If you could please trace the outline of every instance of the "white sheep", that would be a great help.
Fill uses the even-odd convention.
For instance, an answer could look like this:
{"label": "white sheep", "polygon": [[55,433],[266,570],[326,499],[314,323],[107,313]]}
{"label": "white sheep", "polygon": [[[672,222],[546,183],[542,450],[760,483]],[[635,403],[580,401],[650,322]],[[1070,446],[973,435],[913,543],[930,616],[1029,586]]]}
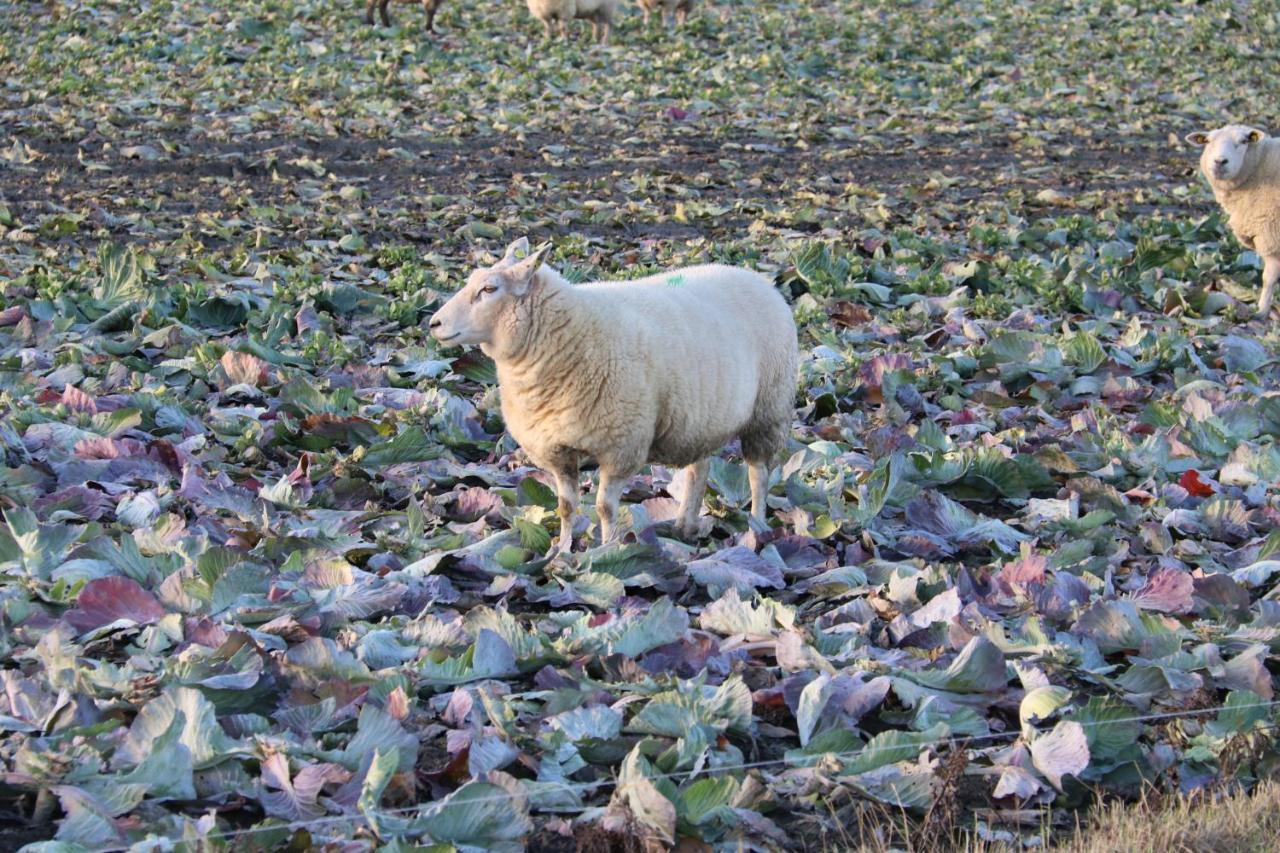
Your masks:
{"label": "white sheep", "polygon": [[1265,315],[1270,309],[1276,284],[1280,277],[1280,141],[1255,128],[1241,125],[1228,125],[1209,132],[1194,132],[1185,137],[1189,143],[1204,146],[1200,159],[1201,170],[1207,178],[1217,200],[1229,217],[1228,222],[1233,233],[1244,246],[1255,251],[1263,259],[1262,287],[1258,307],[1259,313]]}
{"label": "white sheep", "polygon": [[663,24],[669,24],[668,19],[669,14],[674,11],[675,20],[678,25],[683,26],[693,6],[693,0],[635,0],[643,13],[643,22],[645,26],[649,26],[651,13],[657,11],[660,15]]}
{"label": "white sheep", "polygon": [[472,272],[463,288],[433,315],[428,327],[441,344],[478,346],[496,362],[502,411],[508,430],[538,466],[554,475],[561,526],[557,550],[572,548],[572,526],[579,499],[579,469],[585,458],[595,459],[600,470],[596,504],[604,543],[614,540],[618,502],[626,482],[648,462],[684,467],[684,491],[675,526],[682,535],[695,530],[709,471],[709,456],[737,436],[748,464],[752,515],[764,520],[770,461],[783,447],[791,427],[798,366],[797,330],[789,306],[766,278],[752,271],[724,265],[695,266],[632,281],[609,281],[572,285],[543,261],[549,246],[530,254],[526,238],[512,243],[499,263]]}
{"label": "white sheep", "polygon": [[557,21],[561,38],[567,38],[568,30],[568,22],[576,18],[590,21],[592,28],[592,40],[598,40],[600,44],[607,44],[611,27],[615,24],[619,4],[621,0],[526,0],[528,9],[531,15],[543,23],[545,30],[545,37],[550,38],[552,21]]}

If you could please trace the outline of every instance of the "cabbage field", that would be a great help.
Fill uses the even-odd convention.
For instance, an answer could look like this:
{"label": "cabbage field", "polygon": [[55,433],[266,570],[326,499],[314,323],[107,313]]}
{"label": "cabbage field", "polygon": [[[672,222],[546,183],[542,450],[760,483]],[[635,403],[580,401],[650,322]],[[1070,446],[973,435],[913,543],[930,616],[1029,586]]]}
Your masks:
{"label": "cabbage field", "polygon": [[[1255,312],[1262,261],[1232,237],[1183,135],[1236,121],[1279,131],[1280,9],[1269,3],[1081,0],[804,0],[700,2],[682,29],[645,28],[629,3],[606,48],[590,44],[585,22],[549,42],[522,2],[443,4],[431,37],[419,4],[391,4],[392,26],[367,26],[359,0],[0,0],[0,848],[36,851],[781,850],[1043,844],[1097,803],[1158,792],[1233,792],[1277,773],[1280,658],[1280,324]],[[794,430],[772,480],[768,527],[749,522],[746,466],[732,445],[714,460],[698,536],[675,538],[669,469],[649,467],[623,493],[624,542],[600,548],[594,518],[582,518],[574,553],[546,556],[558,528],[553,489],[504,431],[493,364],[480,351],[443,348],[426,333],[427,319],[474,270],[521,236],[554,244],[550,263],[574,281],[627,277],[717,260],[774,275],[801,329]]]}

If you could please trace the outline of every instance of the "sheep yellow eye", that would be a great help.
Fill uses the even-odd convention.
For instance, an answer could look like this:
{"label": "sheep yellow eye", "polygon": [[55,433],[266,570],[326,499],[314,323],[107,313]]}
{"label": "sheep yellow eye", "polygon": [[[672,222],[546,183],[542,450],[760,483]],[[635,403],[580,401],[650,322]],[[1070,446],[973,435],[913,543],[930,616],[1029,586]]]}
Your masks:
{"label": "sheep yellow eye", "polygon": [[481,292],[486,294],[490,294],[496,292],[497,287],[493,285],[489,285],[482,288]]}

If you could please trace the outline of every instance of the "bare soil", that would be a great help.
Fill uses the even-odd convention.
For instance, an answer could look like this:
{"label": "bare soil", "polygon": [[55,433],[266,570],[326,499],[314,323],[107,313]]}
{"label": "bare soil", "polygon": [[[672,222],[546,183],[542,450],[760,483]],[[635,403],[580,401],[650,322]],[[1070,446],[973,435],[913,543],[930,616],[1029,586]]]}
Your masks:
{"label": "bare soil", "polygon": [[[535,183],[541,176],[554,177],[560,191],[618,204],[628,201],[618,180],[659,176],[671,184],[694,187],[699,201],[738,204],[713,224],[716,231],[743,229],[752,219],[804,207],[800,193],[856,193],[872,204],[879,194],[910,201],[902,211],[937,199],[974,207],[999,206],[1012,190],[1032,195],[1048,186],[1068,195],[1098,191],[1126,196],[1142,186],[1186,182],[1196,167],[1187,155],[1154,142],[1107,149],[1078,147],[1027,152],[1010,140],[935,135],[899,150],[865,150],[853,143],[832,141],[800,147],[778,145],[769,140],[689,132],[666,139],[660,149],[640,139],[478,137],[459,142],[417,137],[393,139],[303,138],[257,135],[228,144],[195,137],[161,160],[131,159],[94,134],[80,141],[23,138],[41,157],[28,167],[0,169],[0,198],[23,221],[58,212],[85,213],[110,230],[126,230],[111,218],[137,212],[136,199],[161,199],[160,218],[219,212],[248,193],[260,204],[296,202],[298,181],[312,180],[329,187],[354,184],[365,190],[364,206],[413,214],[429,196],[468,197],[479,186],[501,185],[516,176]],[[575,230],[590,236],[673,239],[707,236],[706,224],[665,221],[620,227],[575,223]],[[433,229],[410,227],[396,234],[370,233],[371,242],[437,242]],[[822,224],[795,222],[795,230],[866,227],[855,207]],[[1045,215],[1081,212],[1052,202],[1040,206]],[[302,158],[323,164],[323,176],[295,162]],[[86,162],[108,167],[110,171],[86,168]]]}

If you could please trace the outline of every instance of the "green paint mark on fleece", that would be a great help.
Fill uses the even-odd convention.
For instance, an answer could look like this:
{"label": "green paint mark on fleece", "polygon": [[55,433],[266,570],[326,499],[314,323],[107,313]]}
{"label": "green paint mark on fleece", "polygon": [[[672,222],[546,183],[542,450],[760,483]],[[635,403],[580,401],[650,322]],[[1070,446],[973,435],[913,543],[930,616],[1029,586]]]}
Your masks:
{"label": "green paint mark on fleece", "polygon": [[684,276],[679,274],[676,274],[668,276],[667,281],[668,286],[673,287],[677,287],[683,284],[685,280]]}

